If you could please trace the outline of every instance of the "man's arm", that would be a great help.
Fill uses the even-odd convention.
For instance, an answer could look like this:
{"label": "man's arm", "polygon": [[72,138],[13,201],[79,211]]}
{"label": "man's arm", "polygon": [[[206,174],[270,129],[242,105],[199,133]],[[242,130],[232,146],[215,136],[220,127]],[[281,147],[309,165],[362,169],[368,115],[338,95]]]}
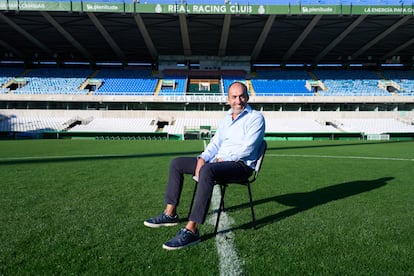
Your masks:
{"label": "man's arm", "polygon": [[222,142],[222,130],[224,123],[224,118],[220,123],[214,135],[211,139],[204,151],[198,156],[203,158],[204,162],[211,162],[216,155],[219,149]]}

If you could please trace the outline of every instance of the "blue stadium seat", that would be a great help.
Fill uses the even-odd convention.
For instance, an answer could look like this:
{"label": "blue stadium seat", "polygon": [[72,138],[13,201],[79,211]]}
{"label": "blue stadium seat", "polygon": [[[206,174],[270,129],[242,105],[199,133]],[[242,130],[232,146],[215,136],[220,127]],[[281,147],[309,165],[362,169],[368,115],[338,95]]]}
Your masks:
{"label": "blue stadium seat", "polygon": [[[18,67],[3,67],[5,68],[0,68],[0,87],[4,84],[8,82],[16,77],[20,75],[24,72],[24,68]],[[0,93],[5,93],[9,91],[10,90],[6,88],[2,88],[0,91]]]}
{"label": "blue stadium seat", "polygon": [[147,69],[101,69],[95,78],[102,80],[103,84],[99,89],[94,92],[94,94],[99,95],[153,95],[158,81],[158,78],[151,76],[151,70]]}
{"label": "blue stadium seat", "polygon": [[380,79],[378,75],[371,71],[365,70],[327,70],[313,70],[314,74],[324,83],[328,90],[326,91],[321,91],[319,95],[326,96],[388,96],[392,94],[377,87]]}
{"label": "blue stadium seat", "polygon": [[269,70],[261,69],[256,71],[256,77],[251,80],[256,95],[261,96],[312,96],[315,94],[313,92],[308,90],[305,86],[307,80],[311,78],[305,70],[295,70],[291,69],[283,70]]}
{"label": "blue stadium seat", "polygon": [[397,91],[399,95],[406,96],[413,96],[414,94],[414,71],[412,70],[383,70],[382,73],[385,78],[393,81],[401,87],[401,90]]}
{"label": "blue stadium seat", "polygon": [[91,69],[63,68],[37,68],[28,72],[23,76],[27,83],[26,85],[20,88],[16,89],[14,93],[19,94],[79,94],[84,93],[84,90],[79,90],[79,87],[92,72]]}
{"label": "blue stadium seat", "polygon": [[164,77],[163,80],[170,80],[175,82],[175,88],[171,87],[166,87],[161,89],[161,90],[159,93],[160,96],[173,95],[184,95],[186,91],[186,84],[187,80],[186,76],[167,76],[169,77]]}

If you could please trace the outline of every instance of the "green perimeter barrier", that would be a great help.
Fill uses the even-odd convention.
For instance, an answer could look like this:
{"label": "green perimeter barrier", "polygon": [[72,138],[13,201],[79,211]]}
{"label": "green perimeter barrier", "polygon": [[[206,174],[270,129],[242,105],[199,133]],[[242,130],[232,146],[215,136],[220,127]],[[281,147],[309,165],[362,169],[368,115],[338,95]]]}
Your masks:
{"label": "green perimeter barrier", "polygon": [[395,141],[407,141],[414,140],[414,133],[386,133],[390,135],[390,140]]}
{"label": "green perimeter barrier", "polygon": [[[29,139],[85,139],[108,140],[175,140],[198,139],[202,140],[204,137],[197,135],[186,134],[186,138],[181,134],[171,134],[155,132],[154,133],[142,132],[133,133],[119,132],[64,132],[66,131],[58,132],[49,131],[47,132],[0,132],[0,140]],[[299,141],[322,140],[364,140],[364,134],[359,132],[345,133],[340,132],[330,133],[311,133],[293,132],[285,133],[280,132],[276,133],[265,133],[265,139],[269,141]],[[389,140],[400,141],[407,141],[414,140],[414,133],[387,133],[389,136]]]}
{"label": "green perimeter barrier", "polygon": [[171,140],[178,140],[177,137],[174,137],[166,133],[156,132],[152,133],[146,132],[138,132],[134,133],[124,132],[67,132],[64,131],[60,132],[47,132],[43,133],[43,139],[86,139],[109,140],[167,140],[171,138]]}
{"label": "green perimeter barrier", "polygon": [[276,133],[265,133],[265,140],[283,140],[296,141],[303,140],[307,141],[312,140],[359,140],[363,139],[363,135],[359,132],[347,133],[337,133],[339,132],[331,133],[313,133],[305,132],[307,133],[297,132],[290,132],[286,133],[282,132]]}

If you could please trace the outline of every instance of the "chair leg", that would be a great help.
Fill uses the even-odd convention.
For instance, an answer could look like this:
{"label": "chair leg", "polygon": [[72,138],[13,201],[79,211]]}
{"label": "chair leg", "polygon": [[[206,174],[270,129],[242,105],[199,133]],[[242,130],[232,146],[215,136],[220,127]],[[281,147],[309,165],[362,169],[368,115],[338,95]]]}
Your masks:
{"label": "chair leg", "polygon": [[226,185],[219,185],[220,187],[221,192],[221,196],[220,203],[218,209],[216,223],[214,231],[214,235],[216,235],[218,230],[220,216],[222,211],[224,210],[224,198],[226,187]]}
{"label": "chair leg", "polygon": [[256,223],[255,219],[254,208],[253,204],[251,188],[250,183],[247,183],[248,190],[250,203],[252,218],[252,224],[254,229],[256,229]]}
{"label": "chair leg", "polygon": [[192,198],[189,211],[188,216],[189,219],[191,213],[194,202],[197,189],[198,185],[198,182],[195,182],[195,184]]}

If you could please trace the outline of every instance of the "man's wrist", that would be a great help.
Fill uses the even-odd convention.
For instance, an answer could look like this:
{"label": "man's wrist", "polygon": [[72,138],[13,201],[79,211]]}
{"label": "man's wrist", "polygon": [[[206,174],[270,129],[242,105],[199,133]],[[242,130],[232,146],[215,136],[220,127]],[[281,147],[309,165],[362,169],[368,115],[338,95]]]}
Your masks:
{"label": "man's wrist", "polygon": [[201,156],[198,156],[197,159],[200,160],[204,161],[205,163],[205,159]]}

